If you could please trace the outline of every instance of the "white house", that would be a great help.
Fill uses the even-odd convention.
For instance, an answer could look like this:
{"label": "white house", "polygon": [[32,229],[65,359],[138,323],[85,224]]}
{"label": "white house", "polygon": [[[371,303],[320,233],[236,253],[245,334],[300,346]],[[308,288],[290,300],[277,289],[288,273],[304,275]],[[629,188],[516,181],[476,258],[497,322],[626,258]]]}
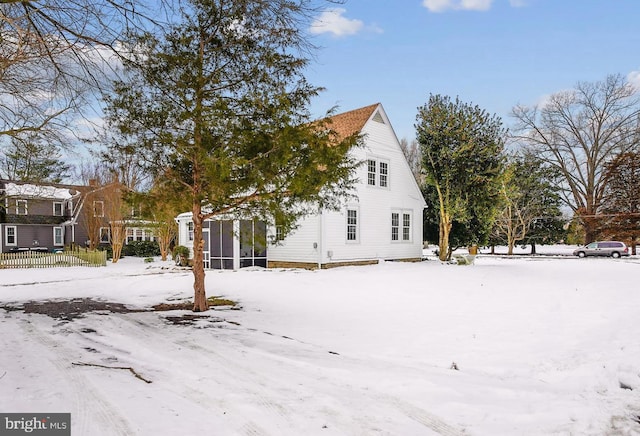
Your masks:
{"label": "white house", "polygon": [[[397,138],[381,104],[375,104],[333,116],[331,127],[343,138],[359,131],[364,137],[364,147],[352,149],[353,156],[364,163],[357,170],[358,182],[355,187],[355,198],[348,201],[340,211],[321,211],[300,221],[296,230],[277,243],[265,247],[266,234],[275,236],[275,229],[267,229],[263,222],[247,220],[211,220],[205,223],[205,267],[232,269],[250,266],[324,268],[335,266],[376,263],[382,260],[419,260],[422,256],[423,210],[426,204],[402,151]],[[177,216],[179,227],[179,244],[193,248],[191,212]]]}

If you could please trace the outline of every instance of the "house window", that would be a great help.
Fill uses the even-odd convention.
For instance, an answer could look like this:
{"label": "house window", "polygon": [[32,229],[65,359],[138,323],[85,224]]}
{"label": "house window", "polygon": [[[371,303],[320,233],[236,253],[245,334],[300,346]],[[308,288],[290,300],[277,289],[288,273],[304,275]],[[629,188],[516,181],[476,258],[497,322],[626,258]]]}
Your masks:
{"label": "house window", "polygon": [[53,230],[53,237],[54,245],[56,246],[60,246],[64,245],[63,231],[63,227],[54,227]]}
{"label": "house window", "polygon": [[379,162],[379,186],[382,187],[388,187],[388,163],[386,162]]}
{"label": "house window", "polygon": [[389,163],[387,160],[373,159],[367,159],[367,185],[372,186],[378,186],[382,188],[389,188]]}
{"label": "house window", "polygon": [[5,229],[5,245],[10,246],[16,246],[17,244],[17,227],[15,226],[6,226]]}
{"label": "house window", "polygon": [[376,161],[374,160],[369,159],[367,162],[368,173],[367,176],[367,181],[368,185],[375,186],[376,184]]}
{"label": "house window", "polygon": [[411,226],[412,219],[412,215],[411,211],[393,211],[391,214],[391,240],[398,242],[411,242],[412,237]]}
{"label": "house window", "polygon": [[54,216],[62,216],[63,214],[63,203],[61,202],[53,202],[53,212]]}
{"label": "house window", "polygon": [[399,239],[399,213],[395,212],[391,214],[391,240],[394,241],[398,241]]}
{"label": "house window", "polygon": [[409,213],[403,213],[402,234],[402,240],[405,241],[410,241],[411,239],[411,214]]}
{"label": "house window", "polygon": [[107,245],[110,241],[110,231],[109,227],[101,227],[100,230],[100,242],[103,243],[107,243]]}
{"label": "house window", "polygon": [[104,202],[102,201],[94,201],[93,203],[94,217],[104,217]]}
{"label": "house window", "polygon": [[276,225],[275,231],[276,230],[275,238],[275,242],[279,242],[284,240],[285,236],[284,235],[284,229],[282,225]]}
{"label": "house window", "polygon": [[193,241],[194,239],[194,224],[193,222],[189,222],[187,223],[188,237],[188,241]]}
{"label": "house window", "polygon": [[348,242],[358,242],[358,228],[359,224],[358,219],[358,209],[347,209],[347,224],[346,228],[347,232],[346,233]]}
{"label": "house window", "polygon": [[28,209],[27,200],[16,200],[16,215],[27,215],[28,211]]}
{"label": "house window", "polygon": [[132,228],[127,228],[127,232],[126,243],[128,244],[134,240],[134,229]]}

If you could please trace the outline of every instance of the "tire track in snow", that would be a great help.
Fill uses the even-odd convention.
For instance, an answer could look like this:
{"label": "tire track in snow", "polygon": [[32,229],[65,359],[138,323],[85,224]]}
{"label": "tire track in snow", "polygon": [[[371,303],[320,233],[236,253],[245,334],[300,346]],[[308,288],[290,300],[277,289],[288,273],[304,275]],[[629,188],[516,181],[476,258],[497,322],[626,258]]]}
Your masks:
{"label": "tire track in snow", "polygon": [[[247,383],[238,379],[236,370],[228,369],[238,365],[225,360],[224,364],[212,359],[211,353],[207,353],[205,349],[188,340],[176,340],[160,333],[159,328],[141,320],[137,317],[133,318],[126,314],[113,314],[113,316],[132,325],[137,328],[136,337],[143,339],[145,347],[169,342],[173,346],[183,349],[187,349],[194,352],[189,361],[193,364],[201,359],[205,365],[200,367],[214,366],[215,370],[207,378],[213,377],[215,383],[221,386],[229,392],[240,393],[248,399],[250,404],[266,411],[277,418],[287,420],[288,413],[285,409],[269,400],[266,392],[257,392],[255,383],[247,386]],[[201,389],[199,380],[189,380],[182,378],[176,383],[172,383],[167,385],[173,392],[187,400],[208,408],[223,411],[227,417],[245,415],[244,420],[237,422],[231,421],[229,425],[235,428],[235,432],[251,436],[266,436],[274,434],[263,428],[239,408],[220,398],[216,398]],[[170,368],[179,367],[180,361],[166,366]],[[182,349],[178,353],[184,354]],[[234,411],[228,414],[227,411]]]}
{"label": "tire track in snow", "polygon": [[45,335],[31,322],[27,320],[21,320],[20,325],[26,336],[35,341],[48,350],[52,357],[48,359],[56,368],[61,376],[68,382],[75,397],[75,410],[72,416],[73,432],[79,434],[94,434],[96,423],[92,418],[97,417],[104,428],[109,429],[109,434],[127,436],[135,434],[124,417],[104,398],[94,389],[88,379],[72,367],[68,357],[74,354],[72,350],[68,349],[49,335]]}
{"label": "tire track in snow", "polygon": [[[320,392],[300,391],[308,388],[293,389],[284,387],[282,381],[295,373],[296,377],[309,381],[303,385],[312,386],[318,382],[317,374],[309,374],[308,364],[301,360],[293,361],[291,357],[282,357],[268,350],[253,349],[239,341],[233,345],[237,348],[239,344],[243,349],[240,353],[252,352],[262,359],[267,359],[281,367],[282,374],[266,374],[257,372],[242,361],[198,341],[190,334],[181,339],[168,339],[177,346],[185,348],[195,353],[196,358],[203,359],[214,366],[221,377],[217,377],[216,382],[226,384],[232,390],[240,390],[262,409],[290,424],[295,411],[272,399],[269,393],[286,391],[288,398],[299,398],[303,395],[313,400]],[[436,433],[446,436],[462,436],[468,433],[447,423],[435,415],[399,398],[378,391],[369,387],[365,389],[332,379],[328,378],[323,380],[325,395],[343,401],[354,396],[358,397],[361,404],[369,404],[379,408],[380,404],[386,404],[389,410],[394,409],[403,415]],[[374,424],[368,418],[360,416],[345,416],[340,406],[331,407],[324,405],[324,412],[340,422],[348,428],[350,420],[357,422],[360,428],[375,431]],[[131,319],[126,315],[118,315],[142,329],[151,341],[158,340],[167,340],[166,336],[159,335],[157,328],[138,319]],[[240,430],[247,435],[269,434],[249,421]],[[304,347],[303,354],[318,354],[325,353],[316,346],[292,339],[296,343]],[[223,341],[226,348],[234,339],[228,336],[229,330],[219,330],[226,333],[215,338]],[[341,356],[349,366],[366,366],[366,362]],[[208,396],[197,389],[191,388],[189,395],[200,394]],[[284,338],[281,345],[285,346],[292,342],[291,338]],[[245,329],[252,334],[260,335],[259,331]],[[216,400],[217,407],[229,406]],[[275,335],[268,336],[277,342],[280,338]],[[364,412],[368,408],[363,406]]]}

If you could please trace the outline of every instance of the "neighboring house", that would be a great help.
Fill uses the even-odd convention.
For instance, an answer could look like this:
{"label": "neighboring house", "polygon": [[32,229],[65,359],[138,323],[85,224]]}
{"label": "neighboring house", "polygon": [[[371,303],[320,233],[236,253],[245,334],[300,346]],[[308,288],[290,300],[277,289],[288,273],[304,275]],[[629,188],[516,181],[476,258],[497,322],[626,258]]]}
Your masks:
{"label": "neighboring house", "polygon": [[[92,234],[97,244],[110,244],[109,222],[108,218],[109,204],[108,188],[112,185],[99,186],[92,182],[87,186],[52,184],[36,184],[5,180],[0,180],[0,252],[7,252],[28,250],[51,251],[71,246],[87,247]],[[127,241],[138,240],[152,240],[154,235],[143,227],[127,227]]]}
{"label": "neighboring house", "polygon": [[66,185],[40,185],[4,180],[0,180],[0,231],[2,236],[0,240],[0,252],[7,252],[19,250],[28,250],[49,251],[69,245],[77,235],[77,231],[72,223],[73,217],[82,197],[81,187]]}
{"label": "neighboring house", "polygon": [[[281,238],[277,228],[268,230],[263,222],[248,220],[207,220],[204,224],[205,254],[205,268],[235,269],[250,266],[324,268],[335,266],[376,263],[382,260],[418,260],[422,259],[423,210],[426,205],[424,199],[400,147],[399,142],[381,104],[375,104],[333,116],[331,127],[343,138],[358,132],[364,136],[364,147],[351,150],[354,156],[363,163],[355,174],[359,181],[355,187],[355,198],[349,200],[340,211],[323,211],[305,218],[298,223],[298,228],[285,238]],[[193,224],[190,213],[184,213],[175,218],[179,225],[179,244],[193,249]],[[266,245],[267,240],[277,242]]]}

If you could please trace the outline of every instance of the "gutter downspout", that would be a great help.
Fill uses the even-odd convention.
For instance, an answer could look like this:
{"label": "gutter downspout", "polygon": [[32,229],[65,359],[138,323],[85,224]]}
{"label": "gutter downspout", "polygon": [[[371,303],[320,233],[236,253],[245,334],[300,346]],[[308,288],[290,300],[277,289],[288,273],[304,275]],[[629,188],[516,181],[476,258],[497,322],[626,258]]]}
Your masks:
{"label": "gutter downspout", "polygon": [[323,230],[325,218],[321,208],[319,212],[318,229],[318,256],[317,265],[318,269],[322,269],[322,260],[324,245],[323,236]]}

